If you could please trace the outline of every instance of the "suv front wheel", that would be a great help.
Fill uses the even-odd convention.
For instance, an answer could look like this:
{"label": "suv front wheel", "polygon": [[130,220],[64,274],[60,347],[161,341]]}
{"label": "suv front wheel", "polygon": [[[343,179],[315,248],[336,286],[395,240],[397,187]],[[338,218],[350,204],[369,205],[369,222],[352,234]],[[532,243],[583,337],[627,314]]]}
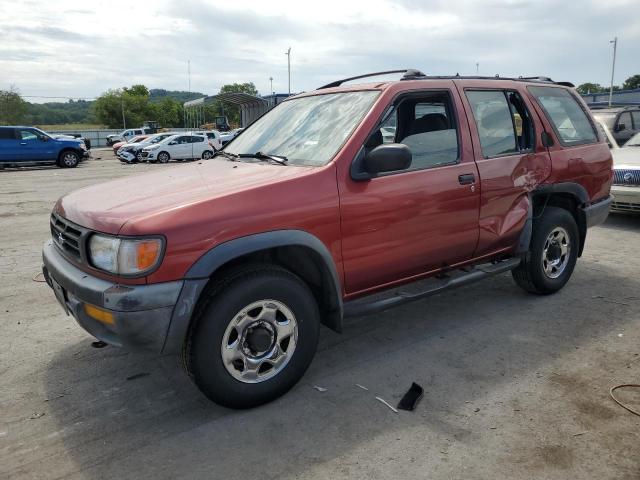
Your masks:
{"label": "suv front wheel", "polygon": [[60,153],[58,160],[58,165],[63,168],[72,168],[76,167],[79,163],[80,159],[79,155],[75,152],[71,150],[67,150]]}
{"label": "suv front wheel", "polygon": [[557,292],[565,285],[571,276],[577,260],[580,239],[576,222],[572,214],[564,209],[556,207],[547,207],[541,217],[534,220],[532,237],[529,250],[518,267],[511,272],[516,283],[526,291],[539,294],[549,294]]}
{"label": "suv front wheel", "polygon": [[232,408],[249,408],[271,401],[287,392],[301,378],[311,362],[316,350],[319,334],[320,315],[316,301],[308,286],[298,277],[289,271],[273,265],[252,265],[228,272],[219,282],[210,286],[203,295],[202,302],[194,317],[194,324],[184,349],[184,365],[188,373],[202,392],[216,403]]}

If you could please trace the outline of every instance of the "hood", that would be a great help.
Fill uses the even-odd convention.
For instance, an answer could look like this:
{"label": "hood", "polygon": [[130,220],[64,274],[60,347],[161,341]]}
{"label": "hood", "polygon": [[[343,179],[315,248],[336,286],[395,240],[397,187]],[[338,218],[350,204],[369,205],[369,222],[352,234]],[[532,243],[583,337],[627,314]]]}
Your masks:
{"label": "hood", "polygon": [[245,192],[252,189],[306,175],[314,171],[314,167],[286,166],[258,163],[234,162],[219,158],[183,165],[161,168],[155,172],[131,176],[84,188],[75,191],[59,199],[53,210],[69,220],[81,226],[106,233],[117,234],[126,222],[148,217],[183,208],[187,208],[191,205]]}
{"label": "hood", "polygon": [[624,147],[617,149],[612,149],[611,152],[613,157],[614,163],[614,168],[640,168],[640,146],[632,146],[628,147]]}

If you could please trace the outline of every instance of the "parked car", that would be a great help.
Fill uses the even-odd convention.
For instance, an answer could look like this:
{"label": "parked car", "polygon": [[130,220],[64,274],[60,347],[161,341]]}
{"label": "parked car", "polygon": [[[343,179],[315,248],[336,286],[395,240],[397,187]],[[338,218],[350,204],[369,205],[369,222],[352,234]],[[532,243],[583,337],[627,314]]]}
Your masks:
{"label": "parked car", "polygon": [[138,144],[144,141],[148,138],[149,138],[149,135],[145,134],[141,134],[143,135],[138,135],[131,138],[127,141],[117,142],[112,145],[112,147],[114,154],[117,154],[118,150],[125,145],[130,144]]}
{"label": "parked car", "polygon": [[223,146],[221,139],[221,133],[215,130],[206,130],[204,131],[186,132],[198,135],[205,135],[207,138],[210,145],[214,152],[220,150]]}
{"label": "parked car", "polygon": [[[612,155],[575,88],[548,80],[448,77],[430,77],[408,70],[400,81],[342,85],[344,80],[286,99],[252,124],[212,160],[87,187],[58,199],[51,216],[52,239],[44,245],[44,275],[66,313],[70,312],[87,332],[110,344],[182,355],[188,374],[209,399],[230,407],[245,408],[265,403],[287,392],[303,375],[315,354],[321,323],[340,333],[345,317],[371,313],[511,270],[515,282],[526,291],[544,295],[557,292],[567,283],[584,248],[588,228],[605,220],[611,204]],[[178,136],[146,149],[158,156],[170,145],[189,144]],[[386,139],[381,130],[395,124],[394,137]],[[519,130],[515,125],[515,114],[522,118]]]}
{"label": "parked car", "polygon": [[13,165],[55,164],[64,168],[73,168],[89,155],[87,148],[82,140],[69,138],[55,138],[44,132],[34,127],[22,126],[0,126],[0,166]]}
{"label": "parked car", "polygon": [[142,159],[152,162],[166,163],[172,160],[181,160],[198,158],[209,159],[214,155],[213,148],[209,143],[206,135],[185,133],[171,136],[153,145],[143,148],[142,153]]}
{"label": "parked car", "polygon": [[149,133],[145,128],[138,128],[134,129],[128,129],[118,134],[111,134],[106,136],[106,142],[108,146],[112,146],[114,143],[126,141],[138,135],[143,135]]}
{"label": "parked car", "polygon": [[48,134],[53,138],[57,138],[76,139],[81,140],[83,141],[85,145],[87,150],[91,150],[91,142],[89,138],[85,137],[84,137],[80,134],[72,133],[70,134]]}
{"label": "parked car", "polygon": [[640,214],[640,132],[627,141],[621,148],[616,144],[611,145],[614,164],[614,177],[611,192],[613,196],[612,210],[619,212]]}
{"label": "parked car", "polygon": [[612,133],[618,144],[622,146],[632,137],[640,131],[640,106],[633,106],[629,107],[599,108],[592,107],[592,114],[596,120],[605,124]]}
{"label": "parked car", "polygon": [[132,163],[143,161],[142,151],[144,147],[156,144],[169,137],[175,135],[175,132],[164,132],[148,136],[148,137],[142,141],[134,143],[127,143],[123,145],[118,149],[116,154],[118,159],[123,162]]}
{"label": "parked car", "polygon": [[221,143],[223,147],[241,133],[244,129],[245,128],[238,128],[222,134],[221,135]]}

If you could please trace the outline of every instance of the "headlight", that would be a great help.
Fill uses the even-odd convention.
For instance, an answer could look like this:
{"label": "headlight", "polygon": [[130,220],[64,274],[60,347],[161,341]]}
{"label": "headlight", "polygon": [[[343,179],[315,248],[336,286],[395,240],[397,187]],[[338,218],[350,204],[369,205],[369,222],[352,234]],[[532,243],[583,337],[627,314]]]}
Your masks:
{"label": "headlight", "polygon": [[89,256],[91,264],[97,268],[118,275],[138,275],[150,271],[160,263],[163,249],[163,241],[159,238],[135,239],[123,239],[95,234],[90,237],[89,246]]}
{"label": "headlight", "polygon": [[149,151],[151,151],[159,149],[161,147],[158,145],[154,145],[156,146],[145,147],[144,150]]}
{"label": "headlight", "polygon": [[83,142],[80,143],[80,148],[83,150],[87,150],[86,146],[87,145]]}

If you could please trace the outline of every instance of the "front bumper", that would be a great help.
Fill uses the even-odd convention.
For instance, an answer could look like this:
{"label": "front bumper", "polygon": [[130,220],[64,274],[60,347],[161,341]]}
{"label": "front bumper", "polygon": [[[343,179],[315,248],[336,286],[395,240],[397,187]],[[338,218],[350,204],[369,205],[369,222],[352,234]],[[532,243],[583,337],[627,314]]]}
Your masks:
{"label": "front bumper", "polygon": [[612,207],[612,211],[621,212],[640,213],[640,186],[627,186],[613,185],[611,188],[611,192],[614,197]]}
{"label": "front bumper", "polygon": [[[182,280],[163,283],[143,285],[119,285],[90,275],[71,264],[58,250],[50,239],[45,244],[43,250],[43,272],[48,285],[59,292],[56,295],[64,307],[89,334],[112,345],[163,352],[174,309],[184,285]],[[95,306],[111,314],[109,321],[99,320],[89,315],[85,309],[86,305]]]}

